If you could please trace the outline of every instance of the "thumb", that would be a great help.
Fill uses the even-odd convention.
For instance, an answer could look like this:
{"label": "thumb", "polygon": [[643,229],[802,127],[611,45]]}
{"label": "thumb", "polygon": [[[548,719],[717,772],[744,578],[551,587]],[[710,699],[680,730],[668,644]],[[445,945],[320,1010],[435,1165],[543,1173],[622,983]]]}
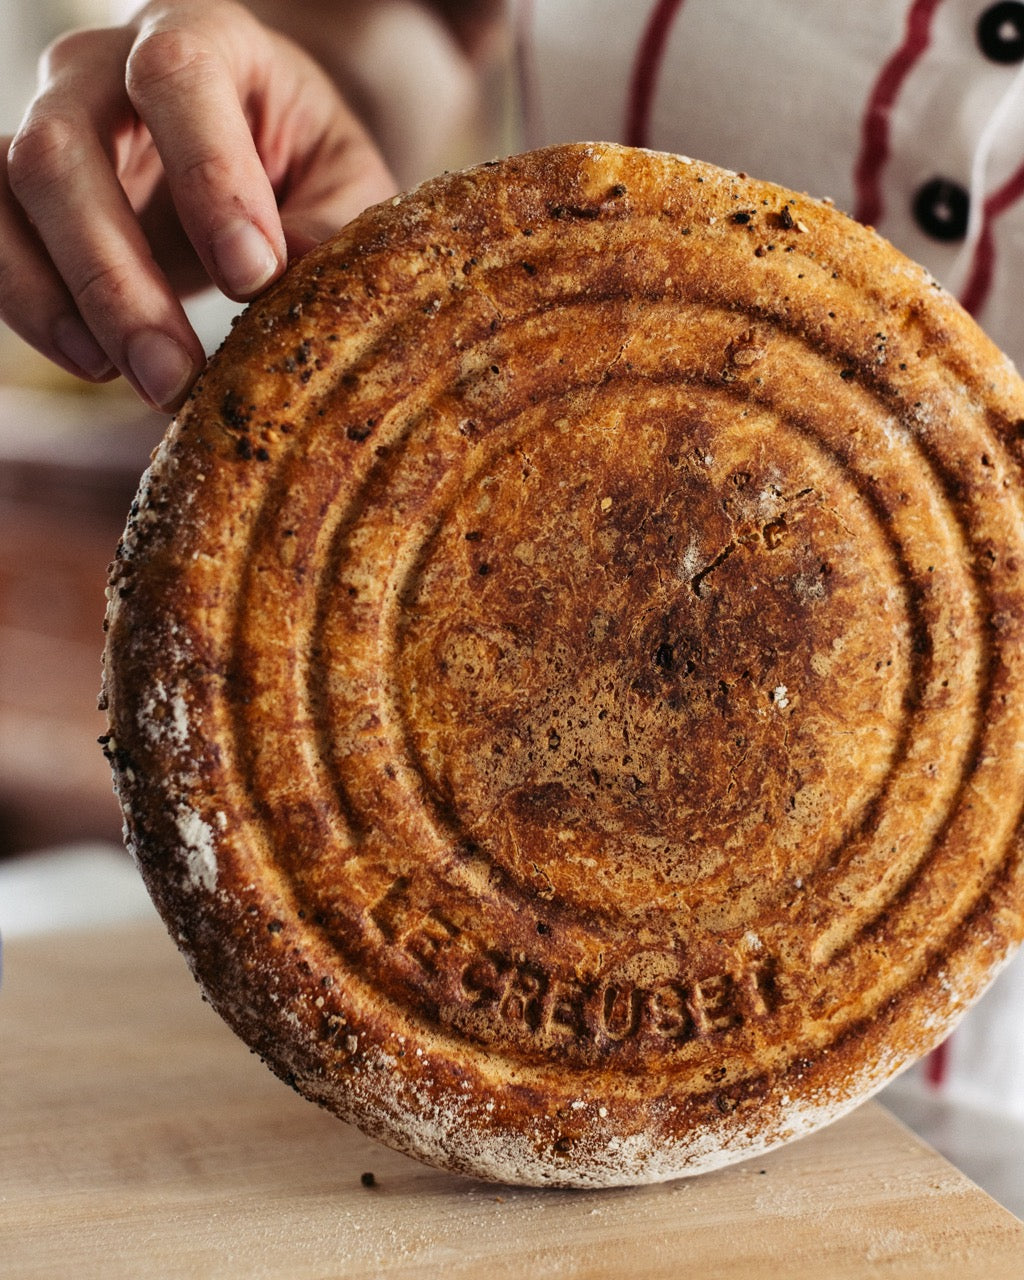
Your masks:
{"label": "thumb", "polygon": [[292,192],[280,210],[281,222],[290,261],[297,258],[338,231],[367,207],[393,197],[398,191],[397,183],[375,149],[369,147],[361,149],[357,164],[354,156],[346,157],[347,163],[340,169],[330,166],[330,180],[318,179],[314,188],[308,182]]}

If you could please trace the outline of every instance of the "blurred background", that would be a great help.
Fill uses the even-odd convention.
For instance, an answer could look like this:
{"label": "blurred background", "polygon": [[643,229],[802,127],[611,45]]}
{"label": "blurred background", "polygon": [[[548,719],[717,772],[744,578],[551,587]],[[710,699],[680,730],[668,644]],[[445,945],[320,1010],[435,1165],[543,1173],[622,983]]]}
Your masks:
{"label": "blurred background", "polygon": [[5,132],[11,131],[32,91],[38,55],[58,33],[74,26],[104,24],[125,7],[112,0],[5,0],[5,38],[0,47],[0,124]]}
{"label": "blurred background", "polygon": [[[0,857],[69,841],[100,839],[119,843],[120,820],[111,792],[109,772],[95,740],[105,725],[96,705],[100,676],[105,575],[141,471],[166,422],[140,406],[120,382],[94,389],[64,376],[0,325]],[[132,6],[114,0],[4,0],[5,38],[0,44],[0,135],[14,131],[32,94],[39,55],[56,35],[70,27],[110,23]]]}

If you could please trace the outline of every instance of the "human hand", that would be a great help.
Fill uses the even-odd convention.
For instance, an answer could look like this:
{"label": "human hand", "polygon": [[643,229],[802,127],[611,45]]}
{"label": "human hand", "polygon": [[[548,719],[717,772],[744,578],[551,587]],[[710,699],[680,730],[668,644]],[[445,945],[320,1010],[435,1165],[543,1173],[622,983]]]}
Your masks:
{"label": "human hand", "polygon": [[168,412],[178,408],[205,361],[179,298],[211,281],[233,300],[246,301],[281,273],[289,256],[301,254],[364,208],[394,192],[394,181],[371,138],[316,62],[231,0],[163,0],[146,5],[123,27],[72,33],[55,42],[43,59],[38,94],[13,140],[0,139],[0,317],[37,349],[68,371],[96,382],[123,374],[148,404]]}

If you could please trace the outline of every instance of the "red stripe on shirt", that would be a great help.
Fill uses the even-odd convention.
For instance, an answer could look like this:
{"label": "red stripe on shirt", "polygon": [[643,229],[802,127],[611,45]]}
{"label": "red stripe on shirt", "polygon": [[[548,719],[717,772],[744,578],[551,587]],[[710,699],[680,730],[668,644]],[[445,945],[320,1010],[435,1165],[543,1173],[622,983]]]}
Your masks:
{"label": "red stripe on shirt", "polygon": [[928,1084],[933,1088],[937,1089],[941,1087],[945,1080],[948,1071],[949,1041],[948,1039],[938,1045],[927,1057],[925,1061],[925,1077]]}
{"label": "red stripe on shirt", "polygon": [[892,109],[907,77],[930,43],[931,25],[934,14],[942,0],[913,0],[907,12],[903,42],[883,66],[869,97],[861,126],[861,145],[854,171],[854,185],[856,196],[855,217],[863,223],[878,224],[883,211],[881,176],[890,154],[890,119]]}
{"label": "red stripe on shirt", "polygon": [[648,146],[651,108],[668,37],[683,0],[658,0],[651,12],[637,51],[628,90],[626,119],[624,133],[627,144],[637,146]]}
{"label": "red stripe on shirt", "polygon": [[985,199],[982,210],[982,224],[974,250],[969,276],[960,296],[960,300],[965,309],[973,315],[977,315],[985,303],[993,280],[995,264],[995,245],[993,233],[993,223],[996,218],[1024,195],[1024,164],[1023,162],[1004,184]]}

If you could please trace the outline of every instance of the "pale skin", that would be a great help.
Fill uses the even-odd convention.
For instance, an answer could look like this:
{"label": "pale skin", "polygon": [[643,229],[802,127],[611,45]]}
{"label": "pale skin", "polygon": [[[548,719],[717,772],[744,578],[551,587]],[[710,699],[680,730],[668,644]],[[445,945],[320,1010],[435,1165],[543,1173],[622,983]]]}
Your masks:
{"label": "pale skin", "polygon": [[430,130],[440,135],[471,107],[477,67],[496,17],[493,3],[398,0],[164,0],[147,4],[122,27],[71,33],[50,47],[41,63],[38,92],[14,138],[0,141],[0,318],[45,356],[72,374],[97,383],[122,375],[149,406],[172,413],[183,401],[206,359],[180,300],[210,282],[236,302],[251,299],[281,274],[288,262],[339,228],[369,204],[394,194],[399,176],[428,161],[432,133],[415,124],[426,117],[413,95],[424,92],[424,76],[380,63],[381,24],[397,18],[414,25],[415,38],[404,46],[431,53]]}

